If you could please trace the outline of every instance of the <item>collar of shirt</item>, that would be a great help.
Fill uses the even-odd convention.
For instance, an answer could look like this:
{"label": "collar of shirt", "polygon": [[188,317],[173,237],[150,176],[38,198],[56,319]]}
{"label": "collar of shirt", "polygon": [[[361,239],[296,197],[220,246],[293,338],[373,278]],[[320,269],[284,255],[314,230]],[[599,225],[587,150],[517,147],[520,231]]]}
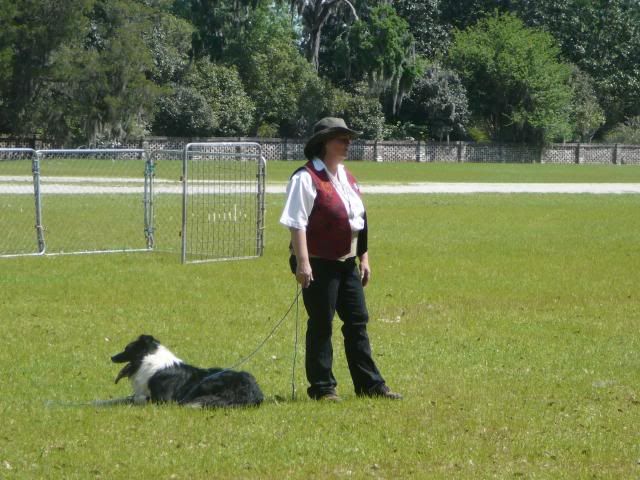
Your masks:
{"label": "collar of shirt", "polygon": [[[326,170],[329,175],[330,173],[323,162],[319,157],[314,157],[312,161],[313,166],[316,171]],[[344,164],[338,164],[337,173],[334,177],[336,177],[339,181],[343,182],[346,180],[346,176],[344,172]]]}

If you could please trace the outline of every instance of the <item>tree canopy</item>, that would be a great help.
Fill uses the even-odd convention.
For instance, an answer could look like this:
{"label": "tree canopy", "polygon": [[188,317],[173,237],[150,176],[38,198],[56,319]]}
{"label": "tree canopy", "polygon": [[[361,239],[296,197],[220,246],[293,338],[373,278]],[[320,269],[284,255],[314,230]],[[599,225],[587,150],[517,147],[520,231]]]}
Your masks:
{"label": "tree canopy", "polygon": [[304,137],[320,115],[340,115],[370,138],[417,136],[437,140],[476,139],[531,143],[633,138],[640,112],[640,6],[636,0],[509,0],[499,1],[479,0],[296,0],[272,2],[261,0],[0,0],[0,134],[41,135],[70,145],[93,144],[152,134],[191,136],[279,135]]}

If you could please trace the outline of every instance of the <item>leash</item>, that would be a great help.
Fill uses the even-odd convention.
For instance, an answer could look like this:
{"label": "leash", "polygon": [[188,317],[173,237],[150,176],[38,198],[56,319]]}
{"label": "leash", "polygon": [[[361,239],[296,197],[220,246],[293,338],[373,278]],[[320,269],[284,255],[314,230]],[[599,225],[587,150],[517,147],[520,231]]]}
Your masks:
{"label": "leash", "polygon": [[299,297],[301,292],[299,283],[296,280],[296,292],[295,301],[296,307],[295,322],[294,345],[293,360],[292,365],[291,388],[291,398],[293,402],[296,398],[295,379],[295,374],[297,358],[298,336],[299,314]]}
{"label": "leash", "polygon": [[[277,322],[269,333],[252,352],[232,365],[217,372],[209,375],[205,377],[188,391],[178,402],[180,404],[205,382],[234,369],[242,365],[248,361],[260,351],[266,343],[275,333],[290,313],[294,306],[296,307],[295,324],[294,350],[291,382],[292,394],[292,400],[295,400],[295,370],[297,358],[298,333],[299,315],[299,298],[302,292],[296,281],[296,293],[293,301],[281,319]],[[70,402],[49,400],[45,402],[45,407],[80,407],[89,406],[100,407],[121,405],[134,403],[133,396],[109,400],[98,400],[83,402]]]}
{"label": "leash", "polygon": [[[242,365],[248,361],[262,349],[266,343],[275,333],[287,317],[295,305],[296,307],[296,344],[295,349],[297,352],[297,335],[298,299],[302,291],[297,287],[295,298],[281,319],[277,322],[269,333],[252,352],[232,365],[219,371],[205,377],[186,392],[178,402],[178,404],[182,404],[186,398],[187,398],[198,388],[205,382],[217,377]],[[293,373],[292,375],[292,389],[295,390],[295,387],[293,383]],[[294,390],[292,394],[293,396],[295,394]]]}

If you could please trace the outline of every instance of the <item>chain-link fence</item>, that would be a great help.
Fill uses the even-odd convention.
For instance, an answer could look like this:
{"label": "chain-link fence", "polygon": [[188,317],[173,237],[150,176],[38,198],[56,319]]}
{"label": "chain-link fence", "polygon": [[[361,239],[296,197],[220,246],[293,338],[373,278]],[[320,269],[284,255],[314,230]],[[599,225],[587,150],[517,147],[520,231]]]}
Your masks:
{"label": "chain-link fence", "polygon": [[18,148],[12,149],[0,148],[0,212],[0,233],[0,256],[26,255],[40,254],[45,250],[41,240],[41,231],[37,214],[39,210],[39,197],[37,193],[37,178],[33,178],[37,171],[37,160],[35,150],[28,148]]}
{"label": "chain-link fence", "polygon": [[26,148],[0,149],[0,256],[45,255],[109,252],[150,251],[180,252],[184,262],[256,257],[262,254],[263,244],[265,165],[260,146],[254,143],[189,144],[185,149],[155,150],[148,152],[143,149],[87,149],[37,150]]}
{"label": "chain-link fence", "polygon": [[149,233],[153,228],[146,213],[150,200],[149,183],[145,180],[147,160],[143,149],[97,149],[93,150],[77,149],[73,150],[40,150],[36,152],[38,168],[44,241],[47,254],[82,253],[147,250],[151,248]]}
{"label": "chain-link fence", "polygon": [[163,252],[180,253],[182,246],[181,238],[182,220],[182,196],[183,192],[182,173],[184,154],[184,149],[169,149],[165,150],[155,150],[148,153],[152,165],[153,189],[152,199],[153,233],[154,250]]}

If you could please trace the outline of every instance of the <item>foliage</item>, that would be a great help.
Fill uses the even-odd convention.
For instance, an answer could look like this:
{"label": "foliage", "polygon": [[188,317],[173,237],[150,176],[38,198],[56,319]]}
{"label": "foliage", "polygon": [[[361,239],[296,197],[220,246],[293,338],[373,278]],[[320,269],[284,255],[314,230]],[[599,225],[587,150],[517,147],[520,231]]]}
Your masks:
{"label": "foliage", "polygon": [[559,60],[559,50],[549,33],[525,27],[520,19],[511,14],[493,16],[464,31],[456,31],[448,59],[449,64],[459,73],[467,89],[471,109],[474,115],[485,119],[489,122],[492,140],[538,143],[565,138],[570,135],[571,127],[569,116],[571,103],[571,90],[568,84],[571,69]]}
{"label": "foliage", "polygon": [[338,17],[344,27],[346,21],[350,23],[354,20],[358,20],[358,16],[353,5],[350,0],[292,0],[290,2],[292,9],[296,10],[301,20],[302,28],[302,43],[308,58],[316,70],[319,70],[321,42],[324,28],[326,24],[331,22],[334,17]]}
{"label": "foliage", "polygon": [[600,103],[605,107],[608,124],[622,121],[626,117],[640,114],[640,27],[640,3],[634,0],[541,0],[534,2],[521,0],[518,4],[517,12],[529,25],[542,27],[553,34],[561,46],[564,56],[593,78]]}
{"label": "foliage", "polygon": [[208,59],[202,59],[194,64],[183,80],[183,84],[194,88],[205,97],[217,119],[217,126],[212,135],[227,136],[238,136],[247,135],[252,127],[253,117],[255,106],[245,91],[236,67],[231,67],[213,64]]}
{"label": "foliage", "polygon": [[[298,53],[294,33],[285,12],[259,9],[254,12],[250,26],[242,37],[237,39],[232,51],[234,56],[238,61],[238,67],[246,90],[256,106],[255,125],[274,124],[279,126],[279,134],[285,136],[297,136],[304,135],[317,118],[317,109],[323,110],[324,86],[311,64]],[[314,105],[313,111],[309,111],[305,106]]]}
{"label": "foliage", "polygon": [[[470,137],[535,143],[558,140],[602,138],[603,133],[640,113],[640,4],[634,0],[459,0],[295,0],[270,2],[253,0],[0,0],[0,133],[47,135],[64,142],[84,144],[145,134],[150,127],[168,132],[163,123],[191,135],[204,131],[226,134],[265,132],[286,136],[304,136],[319,116],[347,111],[332,104],[338,90],[351,100],[354,118],[374,137],[430,135],[434,138],[463,135],[446,117],[455,103],[450,91],[425,99],[423,57],[429,63],[454,68],[467,91],[472,113]],[[201,59],[209,59],[223,77],[234,81],[214,88],[232,96],[210,99],[190,83],[187,73]],[[480,32],[502,15],[510,19],[494,32],[500,41],[473,44]],[[235,66],[244,87],[236,89],[237,78],[217,68]],[[427,111],[413,118],[430,101],[433,115],[425,124]],[[581,73],[568,74],[572,68],[560,62],[560,54]],[[374,101],[380,102],[386,121],[381,123]],[[474,38],[466,42],[464,56],[460,49],[464,38]],[[516,16],[528,27],[528,31],[515,23]]]}
{"label": "foliage", "polygon": [[93,6],[94,0],[1,0],[0,5],[2,24],[0,31],[0,71],[0,99],[4,99],[4,104],[0,110],[0,131],[29,132],[31,115],[31,104],[37,96],[40,89],[53,68],[52,56],[57,48],[69,41],[79,37],[79,32],[85,32],[88,26],[86,14]]}
{"label": "foliage", "polygon": [[156,106],[156,113],[152,127],[152,132],[157,135],[176,136],[181,137],[199,136],[201,137],[212,136],[217,126],[216,118],[211,106],[203,94],[193,87],[178,85],[173,91],[158,98]]}
{"label": "foliage", "polygon": [[9,87],[12,76],[13,68],[16,27],[14,20],[17,12],[17,6],[15,1],[9,0],[0,0],[0,23],[3,27],[0,30],[0,131],[2,131],[2,107],[5,102],[9,100]]}
{"label": "foliage", "polygon": [[632,144],[636,145],[640,144],[640,116],[630,118],[624,122],[617,125],[606,134],[606,141],[613,143]]}
{"label": "foliage", "polygon": [[160,98],[157,106],[158,110],[154,120],[153,133],[171,136],[237,136],[247,135],[252,128],[253,116],[255,107],[245,91],[236,68],[213,64],[207,59],[202,59],[191,66],[179,83],[175,87],[174,91]]}
{"label": "foliage", "polygon": [[382,139],[385,135],[385,117],[380,103],[377,98],[369,93],[369,89],[366,84],[362,83],[357,85],[354,93],[345,92],[338,89],[333,89],[330,93],[327,109],[327,114],[343,118],[349,127],[357,131],[363,132],[362,138],[367,139]]}
{"label": "foliage", "polygon": [[605,117],[604,112],[599,103],[593,85],[593,81],[589,75],[574,67],[570,80],[570,85],[573,91],[572,112],[572,122],[574,126],[575,136],[579,141],[585,141],[590,142],[597,131],[605,122]]}
{"label": "foliage", "polygon": [[469,119],[468,101],[465,89],[456,73],[434,64],[426,70],[425,74],[416,81],[403,107],[402,117],[409,121],[426,126],[433,138],[442,141],[445,137],[448,141],[452,134],[459,139],[464,137],[466,125]]}
{"label": "foliage", "polygon": [[150,49],[154,63],[153,80],[160,85],[165,85],[176,81],[189,65],[192,41],[192,35],[194,31],[193,25],[187,21],[166,13],[159,16],[152,26],[150,32],[145,32],[145,40]]}
{"label": "foliage", "polygon": [[397,15],[392,6],[384,4],[372,9],[368,18],[356,21],[350,29],[347,36],[337,39],[338,46],[336,50],[342,54],[337,60],[351,81],[367,79],[371,93],[378,96],[386,92],[390,93],[389,111],[392,116],[399,112],[403,99],[420,73],[420,65],[416,60],[413,48],[414,41],[406,21]]}
{"label": "foliage", "polygon": [[52,55],[54,68],[35,102],[34,125],[42,125],[45,129],[44,133],[62,140],[86,141],[91,144],[98,142],[117,140],[128,136],[137,137],[145,134],[156,97],[161,91],[157,84],[150,80],[154,67],[152,54],[144,42],[144,33],[152,28],[154,17],[153,10],[141,4],[127,2],[122,0],[114,1],[98,0],[89,16],[90,26],[81,42],[67,43]]}
{"label": "foliage", "polygon": [[442,23],[441,0],[397,0],[394,4],[397,13],[408,23],[410,31],[415,40],[415,47],[416,53],[429,58],[434,58],[439,57],[445,53],[449,45],[449,29],[447,23]]}
{"label": "foliage", "polygon": [[226,50],[235,37],[243,35],[246,27],[250,21],[252,11],[262,3],[260,0],[173,0],[173,12],[178,16],[188,21],[194,28],[192,40],[192,56],[198,58],[206,56],[213,60],[220,60],[225,54]]}

